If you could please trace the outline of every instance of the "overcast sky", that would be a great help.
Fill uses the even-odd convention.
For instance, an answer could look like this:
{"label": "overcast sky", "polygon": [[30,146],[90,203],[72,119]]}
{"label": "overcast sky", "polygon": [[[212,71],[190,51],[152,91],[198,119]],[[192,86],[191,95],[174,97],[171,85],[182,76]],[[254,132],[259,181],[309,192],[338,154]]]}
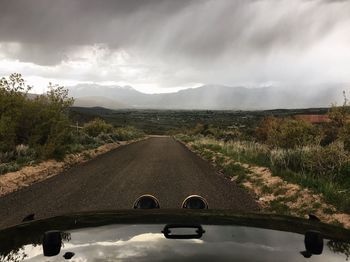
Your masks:
{"label": "overcast sky", "polygon": [[143,92],[165,92],[207,84],[219,84],[232,86],[245,85],[250,87],[270,85],[285,86],[332,83],[350,83],[350,1],[312,0],[236,0],[100,0],[0,0],[0,76],[6,76],[13,72],[22,73],[29,83],[35,85],[38,92],[50,81],[66,85],[71,85],[81,82],[107,84],[130,85]]}

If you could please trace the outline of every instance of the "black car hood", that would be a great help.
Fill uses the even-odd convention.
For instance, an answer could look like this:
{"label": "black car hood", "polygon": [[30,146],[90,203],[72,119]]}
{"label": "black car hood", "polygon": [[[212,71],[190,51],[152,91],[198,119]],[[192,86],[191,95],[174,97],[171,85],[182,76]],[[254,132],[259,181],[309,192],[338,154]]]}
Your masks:
{"label": "black car hood", "polygon": [[[81,261],[116,260],[176,260],[181,261],[186,260],[193,261],[198,260],[205,261],[220,260],[255,261],[300,261],[307,258],[300,253],[304,251],[304,241],[306,232],[317,232],[324,240],[324,249],[321,255],[317,255],[310,258],[316,261],[344,261],[350,253],[350,231],[342,228],[304,219],[268,214],[241,214],[230,211],[214,210],[124,210],[120,211],[89,212],[65,215],[42,220],[28,222],[0,231],[0,260],[19,261],[23,258],[31,260],[45,261],[49,260],[43,256],[41,244],[44,232],[51,230],[58,230],[62,232],[63,240],[63,246],[60,254],[52,259],[61,260],[65,252],[74,252],[73,260]],[[198,239],[165,239],[163,232],[166,224],[189,225],[201,225],[206,232]]]}

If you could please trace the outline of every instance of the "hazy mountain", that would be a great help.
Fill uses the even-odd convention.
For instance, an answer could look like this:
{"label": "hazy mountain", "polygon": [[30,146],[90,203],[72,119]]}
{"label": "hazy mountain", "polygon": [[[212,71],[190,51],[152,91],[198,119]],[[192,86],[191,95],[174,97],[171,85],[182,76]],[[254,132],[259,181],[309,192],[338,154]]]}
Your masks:
{"label": "hazy mountain", "polygon": [[77,99],[76,105],[83,106],[100,106],[113,109],[124,108],[168,109],[245,109],[243,110],[258,109],[293,108],[326,107],[335,102],[341,103],[343,99],[342,92],[345,90],[350,91],[345,85],[333,86],[319,86],[321,87],[291,89],[276,87],[248,88],[242,87],[233,87],[214,85],[208,85],[197,88],[179,91],[175,93],[159,94],[144,94],[130,87],[87,85],[82,84],[69,88],[70,94]]}
{"label": "hazy mountain", "polygon": [[88,96],[84,97],[79,97],[75,98],[74,105],[74,106],[83,107],[101,107],[113,109],[117,109],[130,108],[130,106],[128,106],[113,99],[101,96]]}
{"label": "hazy mountain", "polygon": [[152,102],[150,99],[149,95],[139,92],[131,87],[127,86],[123,87],[117,86],[103,86],[91,84],[80,84],[69,88],[69,94],[75,98],[79,98],[94,97],[96,96],[114,100],[121,104],[126,105],[129,107],[141,107],[144,105]]}

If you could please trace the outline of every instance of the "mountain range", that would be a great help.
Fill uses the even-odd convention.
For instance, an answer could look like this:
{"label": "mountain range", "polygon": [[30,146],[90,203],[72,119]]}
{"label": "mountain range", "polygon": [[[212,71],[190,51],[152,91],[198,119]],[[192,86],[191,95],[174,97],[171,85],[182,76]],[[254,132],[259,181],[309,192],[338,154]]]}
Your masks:
{"label": "mountain range", "polygon": [[104,86],[93,84],[80,84],[75,86],[69,87],[69,94],[75,98],[75,106],[90,107],[103,107],[113,109],[122,109],[126,108],[143,109],[162,109],[205,110],[259,110],[283,108],[296,108],[327,107],[335,102],[339,104],[343,102],[343,89],[349,93],[349,86],[344,85],[301,88],[264,87],[258,88],[234,87],[215,85],[205,85],[197,88],[187,89],[172,93],[154,94],[148,94],[142,93],[129,86],[122,87],[118,86]]}

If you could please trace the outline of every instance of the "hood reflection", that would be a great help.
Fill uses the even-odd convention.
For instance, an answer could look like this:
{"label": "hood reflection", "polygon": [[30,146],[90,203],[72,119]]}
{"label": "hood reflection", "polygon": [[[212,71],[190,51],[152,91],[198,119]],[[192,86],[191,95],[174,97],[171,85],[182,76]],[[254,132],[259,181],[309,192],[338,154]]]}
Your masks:
{"label": "hood reflection", "polygon": [[26,257],[19,257],[18,261],[23,259],[27,261],[61,261],[65,252],[74,252],[75,254],[70,261],[131,261],[135,260],[148,261],[231,261],[285,261],[345,261],[346,257],[341,251],[341,244],[325,244],[322,255],[316,255],[308,259],[301,256],[299,252],[304,249],[304,236],[299,234],[254,228],[235,226],[202,226],[206,232],[201,239],[178,240],[174,239],[166,239],[161,232],[165,225],[115,225],[96,228],[70,231],[69,238],[64,238],[64,245],[59,255],[54,257],[43,257],[41,245],[26,245],[22,250]]}

